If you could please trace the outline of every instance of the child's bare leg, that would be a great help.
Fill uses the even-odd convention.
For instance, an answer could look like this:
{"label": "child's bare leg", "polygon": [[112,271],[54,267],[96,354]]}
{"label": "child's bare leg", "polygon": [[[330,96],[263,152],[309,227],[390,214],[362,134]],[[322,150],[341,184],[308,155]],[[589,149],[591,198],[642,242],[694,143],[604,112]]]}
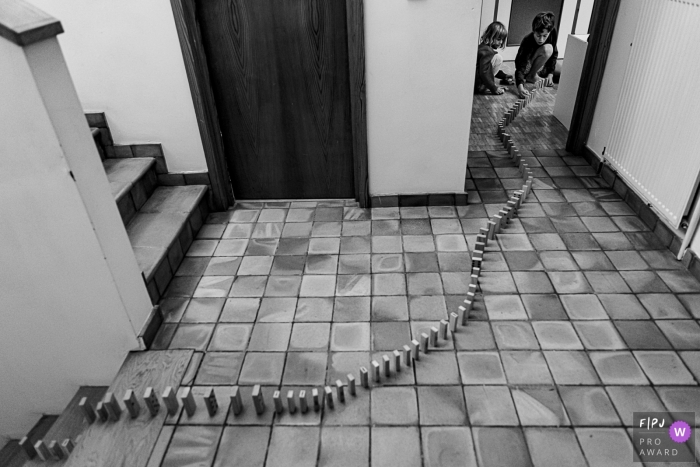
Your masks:
{"label": "child's bare leg", "polygon": [[538,73],[542,68],[546,62],[551,56],[553,52],[553,46],[550,44],[544,44],[538,48],[533,56],[532,60],[532,64],[529,73],[525,76],[526,81],[530,83],[534,83],[542,79],[542,78],[538,76]]}

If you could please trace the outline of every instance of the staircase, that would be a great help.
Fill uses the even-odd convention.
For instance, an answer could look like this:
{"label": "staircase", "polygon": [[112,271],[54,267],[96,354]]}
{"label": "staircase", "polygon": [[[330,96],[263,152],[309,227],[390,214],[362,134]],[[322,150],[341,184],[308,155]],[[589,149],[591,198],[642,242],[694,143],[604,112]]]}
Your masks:
{"label": "staircase", "polygon": [[175,272],[209,212],[206,185],[159,186],[159,178],[167,177],[167,167],[159,145],[152,144],[123,146],[115,146],[103,112],[86,114],[97,149],[101,156],[114,198],[125,226],[152,302],[156,304],[163,295]]}

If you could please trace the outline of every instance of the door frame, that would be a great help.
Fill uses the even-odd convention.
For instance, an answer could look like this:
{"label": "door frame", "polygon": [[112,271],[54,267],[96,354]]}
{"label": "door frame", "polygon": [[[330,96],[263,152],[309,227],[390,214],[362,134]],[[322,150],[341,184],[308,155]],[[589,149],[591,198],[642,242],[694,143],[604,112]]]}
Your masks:
{"label": "door frame", "polygon": [[[602,83],[620,4],[620,0],[595,0],[589,27],[589,40],[569,131],[566,148],[571,153],[585,156],[591,164],[600,159],[586,145],[589,136]],[[597,170],[599,164],[595,166]]]}
{"label": "door frame", "polygon": [[[230,180],[216,104],[212,88],[199,24],[196,17],[195,0],[171,0],[174,18],[204,150],[211,185],[213,206],[217,210],[224,210],[235,203],[232,184]],[[349,68],[350,102],[355,198],[363,208],[369,206],[369,190],[366,111],[364,25],[364,0],[346,0],[346,25]]]}

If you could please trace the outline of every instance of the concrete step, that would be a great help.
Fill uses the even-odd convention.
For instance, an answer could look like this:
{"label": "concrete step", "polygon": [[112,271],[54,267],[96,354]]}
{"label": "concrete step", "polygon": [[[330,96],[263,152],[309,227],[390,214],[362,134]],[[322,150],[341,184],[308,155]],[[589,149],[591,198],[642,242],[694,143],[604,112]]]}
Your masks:
{"label": "concrete step", "polygon": [[144,205],[157,187],[157,177],[155,169],[155,158],[143,157],[138,158],[109,158],[102,161],[114,197],[125,225],[127,225]]}
{"label": "concrete step", "polygon": [[151,196],[127,226],[127,230],[138,264],[142,271],[149,293],[154,304],[160,299],[209,212],[207,198],[207,186],[198,185],[189,186],[157,187]]}

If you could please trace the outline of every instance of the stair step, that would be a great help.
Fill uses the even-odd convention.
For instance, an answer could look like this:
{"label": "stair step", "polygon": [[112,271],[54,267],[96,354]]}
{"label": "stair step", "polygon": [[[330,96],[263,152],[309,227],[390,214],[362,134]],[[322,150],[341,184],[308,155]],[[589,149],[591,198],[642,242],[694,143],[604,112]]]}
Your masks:
{"label": "stair step", "polygon": [[135,215],[143,206],[154,191],[157,185],[157,176],[155,170],[155,158],[140,157],[139,158],[105,159],[103,163],[111,189],[125,225],[129,223]]}
{"label": "stair step", "polygon": [[143,273],[153,303],[157,303],[158,299],[164,294],[166,288],[208,214],[208,205],[206,197],[207,186],[192,185],[188,186],[157,187],[149,199],[126,227],[138,263]]}
{"label": "stair step", "polygon": [[[5,467],[22,467],[29,460],[27,455],[19,445],[19,440],[11,440],[0,452],[0,466]],[[51,415],[44,415],[26,435],[32,443],[32,445],[41,439],[44,439],[45,435],[49,432],[54,424],[57,420],[59,416]]]}
{"label": "stair step", "polygon": [[124,395],[127,389],[133,389],[141,406],[140,415],[135,419],[131,419],[125,409],[118,421],[105,423],[97,422],[88,426],[73,453],[64,465],[68,467],[102,466],[106,467],[113,466],[145,467],[165,422],[167,412],[163,405],[156,416],[151,417],[143,402],[143,395],[147,387],[153,387],[158,395],[162,394],[166,386],[171,386],[177,391],[193,354],[193,350],[170,350],[164,351],[132,352],[128,356],[109,388],[119,401]]}
{"label": "stair step", "polygon": [[[107,386],[85,386],[80,388],[64,410],[48,431],[41,438],[47,444],[53,440],[60,442],[67,438],[71,438],[76,445],[81,441],[83,434],[90,425],[85,421],[82,410],[77,406],[83,397],[87,397],[90,404],[94,407],[103,397],[107,390]],[[47,464],[37,457],[24,463],[24,467],[38,467]],[[66,460],[56,460],[50,465],[63,465]]]}

